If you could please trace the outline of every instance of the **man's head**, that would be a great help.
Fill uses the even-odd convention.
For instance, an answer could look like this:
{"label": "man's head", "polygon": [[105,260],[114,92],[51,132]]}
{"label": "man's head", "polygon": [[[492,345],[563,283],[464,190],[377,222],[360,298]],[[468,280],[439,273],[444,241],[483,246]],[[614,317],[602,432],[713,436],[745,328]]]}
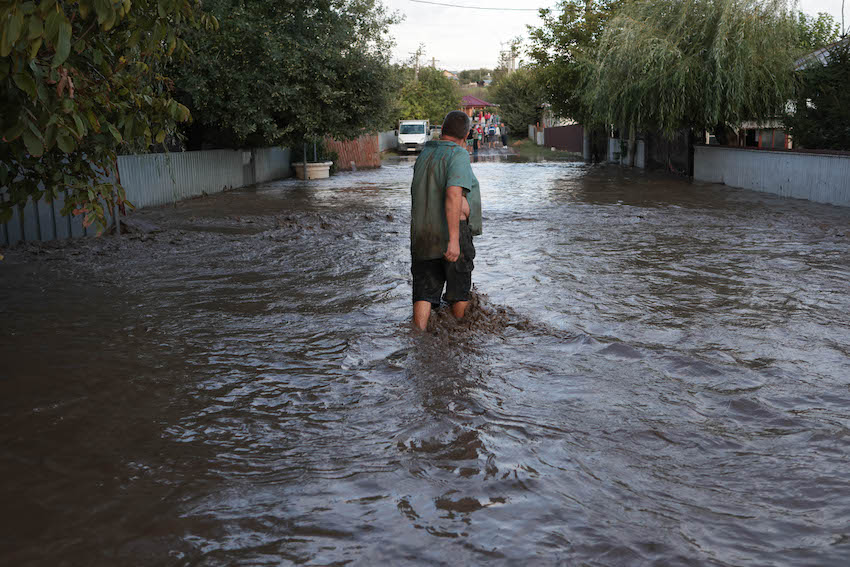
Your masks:
{"label": "man's head", "polygon": [[467,114],[459,110],[455,110],[447,114],[442,125],[442,137],[448,137],[460,140],[466,139],[468,133],[470,128],[470,119]]}

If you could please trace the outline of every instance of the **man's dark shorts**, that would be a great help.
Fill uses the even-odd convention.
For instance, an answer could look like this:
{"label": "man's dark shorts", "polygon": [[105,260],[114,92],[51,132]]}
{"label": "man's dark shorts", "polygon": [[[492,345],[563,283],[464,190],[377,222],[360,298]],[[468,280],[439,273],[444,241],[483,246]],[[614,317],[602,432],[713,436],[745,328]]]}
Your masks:
{"label": "man's dark shorts", "polygon": [[411,270],[413,277],[413,301],[428,301],[435,307],[440,305],[444,284],[446,288],[445,297],[446,302],[451,303],[470,300],[471,280],[471,274],[474,268],[475,251],[472,240],[472,235],[467,221],[461,221],[459,238],[460,256],[456,262],[449,262],[442,258],[412,262]]}

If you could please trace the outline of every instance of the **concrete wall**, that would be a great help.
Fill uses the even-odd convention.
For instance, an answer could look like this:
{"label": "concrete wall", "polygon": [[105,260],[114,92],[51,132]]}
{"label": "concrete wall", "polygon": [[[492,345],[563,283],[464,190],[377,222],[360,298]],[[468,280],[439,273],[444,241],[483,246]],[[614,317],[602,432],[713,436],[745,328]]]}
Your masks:
{"label": "concrete wall", "polygon": [[607,162],[611,163],[622,164],[623,162],[623,156],[620,155],[622,150],[620,140],[619,138],[608,138],[608,149],[606,159]]}
{"label": "concrete wall", "polygon": [[[261,148],[252,150],[215,150],[122,156],[118,156],[118,170],[129,201],[139,208],[170,203],[183,199],[290,176],[290,150],[281,148]],[[65,200],[63,196],[51,205],[43,199],[36,204],[32,200],[21,210],[15,209],[13,219],[7,225],[0,225],[0,246],[8,246],[20,242],[94,235],[97,230],[93,227],[83,228],[80,217],[62,217],[60,212]],[[1,188],[0,197],[5,198]]]}
{"label": "concrete wall", "polygon": [[850,156],[781,151],[772,151],[716,146],[695,146],[694,180],[721,183],[733,187],[773,193],[781,196],[806,199],[818,202],[850,207]]}
{"label": "concrete wall", "polygon": [[379,148],[381,152],[397,148],[398,146],[398,139],[395,131],[378,132]]}
{"label": "concrete wall", "polygon": [[[608,153],[606,158],[609,163],[613,163],[621,165],[626,165],[630,163],[630,157],[628,153],[628,144],[625,140],[622,145],[620,138],[608,138]],[[635,167],[643,170],[646,166],[646,142],[638,138],[635,142]],[[623,145],[625,145],[625,153],[622,153]]]}
{"label": "concrete wall", "polygon": [[536,145],[541,146],[545,146],[545,128],[539,128],[534,125],[528,125],[529,133],[529,137]]}

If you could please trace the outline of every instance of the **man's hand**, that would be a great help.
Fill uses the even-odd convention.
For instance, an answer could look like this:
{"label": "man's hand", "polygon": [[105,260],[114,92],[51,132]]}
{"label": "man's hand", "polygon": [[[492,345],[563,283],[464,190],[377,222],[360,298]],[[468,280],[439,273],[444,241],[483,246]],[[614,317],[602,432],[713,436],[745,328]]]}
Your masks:
{"label": "man's hand", "polygon": [[458,260],[460,253],[459,240],[450,240],[448,246],[446,253],[444,255],[445,259],[450,262],[455,262]]}
{"label": "man's hand", "polygon": [[450,262],[456,262],[460,255],[459,240],[459,224],[462,206],[462,188],[458,186],[451,186],[446,189],[445,209],[448,231],[448,246],[443,258]]}

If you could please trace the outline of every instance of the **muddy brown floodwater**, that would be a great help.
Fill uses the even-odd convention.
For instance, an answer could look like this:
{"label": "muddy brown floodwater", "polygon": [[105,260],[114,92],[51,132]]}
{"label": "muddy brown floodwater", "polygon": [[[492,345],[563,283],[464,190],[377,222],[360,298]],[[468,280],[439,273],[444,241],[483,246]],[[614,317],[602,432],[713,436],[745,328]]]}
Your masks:
{"label": "muddy brown floodwater", "polygon": [[3,565],[494,565],[847,566],[850,559],[850,209],[578,163],[476,163],[485,205],[484,233],[476,242],[476,307],[463,325],[437,314],[424,336],[411,331],[408,243],[410,161],[308,183],[289,180],[137,213],[163,231],[8,251],[1,265],[0,467],[2,514],[0,561]]}

